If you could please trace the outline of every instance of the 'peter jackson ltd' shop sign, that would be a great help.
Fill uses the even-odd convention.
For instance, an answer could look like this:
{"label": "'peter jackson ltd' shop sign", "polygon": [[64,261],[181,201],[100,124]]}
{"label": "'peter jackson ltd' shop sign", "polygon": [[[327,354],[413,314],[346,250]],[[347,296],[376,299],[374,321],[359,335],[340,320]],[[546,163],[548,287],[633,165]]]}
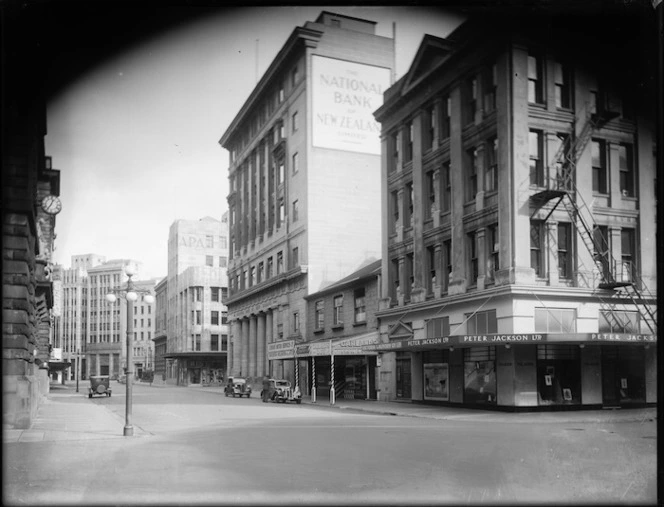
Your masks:
{"label": "'peter jackson ltd' shop sign", "polygon": [[412,350],[438,348],[437,346],[447,347],[452,346],[483,346],[501,344],[534,344],[563,342],[570,343],[604,343],[608,342],[615,343],[649,343],[656,342],[656,335],[638,334],[604,333],[579,333],[555,334],[537,333],[527,334],[500,334],[462,335],[419,339],[393,340],[388,343],[383,343],[376,345],[375,350],[381,351],[392,350]]}

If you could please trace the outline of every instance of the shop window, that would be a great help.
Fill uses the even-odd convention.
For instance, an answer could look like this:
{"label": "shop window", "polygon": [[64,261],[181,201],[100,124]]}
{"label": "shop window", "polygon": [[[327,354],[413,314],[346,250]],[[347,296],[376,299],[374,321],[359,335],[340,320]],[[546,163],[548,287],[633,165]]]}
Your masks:
{"label": "shop window", "polygon": [[446,337],[450,335],[449,317],[441,317],[429,319],[426,323],[426,333],[427,338],[435,338]]}
{"label": "shop window", "polygon": [[581,376],[579,346],[574,345],[537,345],[538,400],[540,405],[568,405],[581,403]]}
{"label": "shop window", "polygon": [[366,322],[366,310],[365,289],[361,288],[354,291],[354,315],[355,323],[362,323]]}
{"label": "shop window", "polygon": [[496,355],[495,346],[489,346],[487,347],[474,347],[463,349],[464,353],[464,403],[471,404],[496,404],[496,376],[495,363]]}
{"label": "shop window", "polygon": [[639,333],[639,316],[638,312],[613,311],[610,310],[606,311],[600,311],[599,316],[599,324],[598,331],[601,333],[621,333],[634,334]]}
{"label": "shop window", "polygon": [[535,308],[535,333],[576,333],[576,309],[536,308]]}
{"label": "shop window", "polygon": [[618,346],[604,345],[602,349],[602,389],[604,405],[618,405],[636,403],[645,403],[645,349],[641,346],[622,345]]}
{"label": "shop window", "polygon": [[435,354],[441,357],[425,357],[423,363],[423,383],[424,389],[423,396],[425,400],[440,401],[449,401],[449,362],[443,360],[441,350],[441,354]]}
{"label": "shop window", "polygon": [[593,139],[591,143],[592,175],[592,187],[593,191],[602,194],[607,194],[607,165],[606,160],[607,151],[606,142],[602,140]]}
{"label": "shop window", "polygon": [[490,310],[486,311],[478,312],[470,315],[466,315],[467,330],[467,334],[471,335],[488,334],[493,334],[497,333],[497,325],[496,310]]}

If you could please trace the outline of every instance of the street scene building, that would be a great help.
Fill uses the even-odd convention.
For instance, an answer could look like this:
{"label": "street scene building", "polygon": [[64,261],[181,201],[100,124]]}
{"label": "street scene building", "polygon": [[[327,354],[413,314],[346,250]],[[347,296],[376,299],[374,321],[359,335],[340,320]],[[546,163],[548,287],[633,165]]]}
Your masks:
{"label": "street scene building", "polygon": [[[125,270],[127,265],[134,265],[140,274],[141,265],[139,262],[128,259],[115,259],[87,269],[87,297],[86,301],[87,329],[87,339],[82,361],[82,378],[87,378],[91,375],[109,375],[114,379],[124,378],[124,370],[127,366],[127,351],[126,347],[127,331],[127,306],[124,301],[119,300],[112,304],[107,301],[106,296],[126,283],[128,279]],[[133,348],[132,352],[133,370],[137,379],[141,378],[143,372],[152,356],[152,336],[154,332],[154,320],[152,316],[152,307],[140,298],[133,303]],[[137,281],[133,282],[139,290],[154,293],[155,280]]]}
{"label": "street scene building", "polygon": [[313,399],[333,400],[337,398],[350,399],[378,399],[377,382],[377,352],[373,350],[380,340],[376,315],[380,298],[381,260],[376,260],[321,290],[305,297],[307,304],[307,328],[312,330],[313,336],[307,343],[295,346],[295,355],[300,362],[304,359],[310,376],[298,379],[303,392],[311,394]]}
{"label": "street scene building", "polygon": [[[380,129],[372,113],[382,103],[383,93],[390,84],[394,62],[393,39],[376,35],[375,22],[323,11],[316,20],[294,30],[219,141],[229,153],[229,298],[227,302],[231,329],[230,362],[232,374],[258,379],[267,374],[295,378],[295,363],[291,360],[278,363],[278,371],[268,358],[268,344],[284,340],[298,344],[316,337],[309,325],[308,306],[304,298],[356,270],[368,260],[380,258]],[[294,314],[300,324],[294,328]]]}
{"label": "street scene building", "polygon": [[[224,214],[219,221],[209,216],[198,220],[176,220],[170,227],[168,246],[168,277],[159,284],[156,313],[159,317],[158,340],[154,343],[160,345],[159,361],[166,374],[166,382],[178,385],[193,385],[219,383],[225,377],[227,369],[228,335],[227,312],[225,304],[228,290],[227,268],[228,258],[228,215]],[[163,354],[164,337],[166,342],[166,350]]]}
{"label": "street scene building", "polygon": [[72,256],[71,263],[72,267],[68,269],[59,264],[54,267],[54,284],[61,286],[58,295],[59,313],[54,320],[54,348],[60,350],[63,362],[70,364],[67,368],[57,374],[57,381],[80,379],[86,372],[85,366],[82,366],[87,338],[87,306],[88,302],[87,269],[100,265],[106,261],[105,257],[94,254]]}
{"label": "street scene building", "polygon": [[388,90],[375,116],[382,125],[382,299],[379,314],[381,343],[377,348],[381,362],[379,389],[389,398],[492,407],[615,406],[656,402],[656,187],[653,90],[641,73],[639,24],[628,18],[534,17],[527,19],[494,17],[467,21],[445,39],[425,35],[408,72]]}

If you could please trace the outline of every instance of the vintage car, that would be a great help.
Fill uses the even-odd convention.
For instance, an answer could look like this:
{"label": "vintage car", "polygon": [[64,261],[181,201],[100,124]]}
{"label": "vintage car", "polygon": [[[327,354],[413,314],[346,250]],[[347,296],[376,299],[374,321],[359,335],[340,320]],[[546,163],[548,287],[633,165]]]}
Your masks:
{"label": "vintage car", "polygon": [[110,387],[110,376],[106,375],[102,375],[100,376],[90,376],[90,384],[89,388],[88,397],[91,398],[95,395],[102,395],[111,396],[112,390]]}
{"label": "vintage car", "polygon": [[228,377],[228,381],[225,387],[224,392],[226,396],[232,395],[233,397],[240,396],[240,397],[245,396],[248,398],[251,396],[252,389],[250,385],[245,378],[237,377]]}
{"label": "vintage car", "polygon": [[[269,385],[270,385],[267,398],[271,401],[284,403],[292,401],[296,402],[297,404],[301,404],[302,398],[301,392],[298,386],[292,387],[290,381],[286,380],[269,379]],[[262,391],[261,396],[264,394]]]}

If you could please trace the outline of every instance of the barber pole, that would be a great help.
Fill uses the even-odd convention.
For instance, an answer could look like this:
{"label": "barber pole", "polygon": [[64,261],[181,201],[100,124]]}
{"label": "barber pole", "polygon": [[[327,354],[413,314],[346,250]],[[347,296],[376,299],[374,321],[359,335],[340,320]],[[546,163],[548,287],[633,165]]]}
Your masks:
{"label": "barber pole", "polygon": [[331,368],[331,381],[330,398],[330,402],[333,406],[335,403],[335,375],[334,360],[334,356],[332,344],[332,340],[330,340],[330,346]]}
{"label": "barber pole", "polygon": [[299,360],[297,354],[297,347],[294,348],[295,353],[294,357],[295,363],[295,386],[299,388]]}
{"label": "barber pole", "polygon": [[316,403],[316,382],[315,361],[315,357],[311,357],[312,363],[312,390],[311,397],[312,403]]}

